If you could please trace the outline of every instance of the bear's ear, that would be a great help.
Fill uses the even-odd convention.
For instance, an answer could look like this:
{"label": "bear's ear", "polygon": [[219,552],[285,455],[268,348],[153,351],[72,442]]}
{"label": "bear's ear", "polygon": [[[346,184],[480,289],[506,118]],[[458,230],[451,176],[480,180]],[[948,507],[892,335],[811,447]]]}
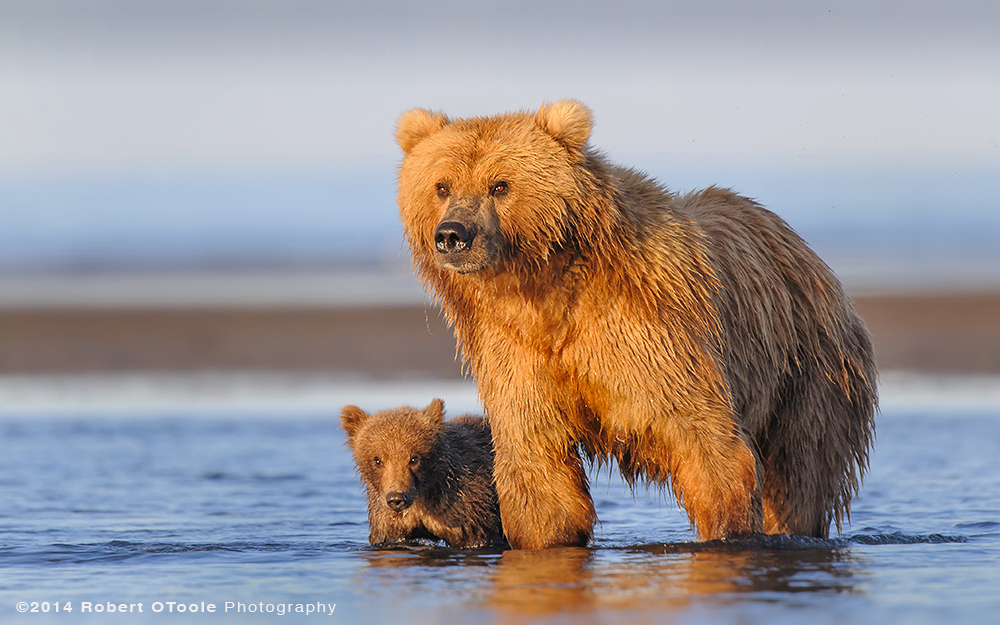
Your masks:
{"label": "bear's ear", "polygon": [[400,118],[396,127],[395,137],[398,144],[405,154],[409,153],[418,143],[431,134],[439,130],[447,124],[449,120],[443,113],[433,112],[423,109],[413,109],[404,113]]}
{"label": "bear's ear", "polygon": [[550,104],[544,104],[539,110],[536,116],[536,124],[568,149],[573,150],[580,150],[588,141],[593,125],[591,111],[583,104],[574,100],[564,100]]}
{"label": "bear's ear", "polygon": [[425,409],[425,413],[433,422],[438,423],[443,422],[444,418],[444,404],[443,400],[435,397]]}
{"label": "bear's ear", "polygon": [[368,413],[356,406],[349,405],[343,408],[340,419],[342,427],[347,433],[349,438],[353,438],[364,423],[369,417]]}

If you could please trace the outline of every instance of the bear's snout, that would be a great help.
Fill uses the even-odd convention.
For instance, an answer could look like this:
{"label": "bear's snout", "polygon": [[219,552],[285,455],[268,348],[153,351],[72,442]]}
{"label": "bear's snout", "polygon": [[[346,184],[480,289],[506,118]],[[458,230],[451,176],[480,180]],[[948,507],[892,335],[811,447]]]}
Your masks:
{"label": "bear's snout", "polygon": [[401,511],[408,506],[409,502],[404,492],[394,491],[387,494],[385,499],[388,507],[396,512]]}
{"label": "bear's snout", "polygon": [[470,247],[476,235],[475,228],[466,225],[457,221],[443,221],[437,227],[435,233],[435,246],[438,252],[442,254],[449,254],[464,251]]}

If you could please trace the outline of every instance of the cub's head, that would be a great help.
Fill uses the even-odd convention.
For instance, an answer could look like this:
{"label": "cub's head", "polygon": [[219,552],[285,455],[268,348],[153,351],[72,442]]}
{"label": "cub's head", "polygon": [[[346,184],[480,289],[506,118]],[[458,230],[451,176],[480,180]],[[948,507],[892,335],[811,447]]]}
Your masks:
{"label": "cub's head", "polygon": [[347,444],[352,450],[358,471],[369,495],[370,502],[385,506],[395,512],[402,512],[412,504],[423,488],[434,476],[436,461],[439,456],[443,431],[443,400],[435,399],[424,410],[407,406],[370,414],[356,406],[346,406],[341,413],[341,424],[348,436]]}
{"label": "cub's head", "polygon": [[567,206],[577,203],[582,192],[577,178],[592,127],[591,111],[577,101],[566,100],[542,106],[536,113],[523,112],[486,117],[449,120],[444,114],[416,108],[402,115],[397,125],[396,139],[404,154],[398,178],[398,200],[401,220],[416,260],[460,273],[471,273],[494,267],[505,259],[523,254],[530,263],[543,264],[551,251],[565,241],[569,224]]}

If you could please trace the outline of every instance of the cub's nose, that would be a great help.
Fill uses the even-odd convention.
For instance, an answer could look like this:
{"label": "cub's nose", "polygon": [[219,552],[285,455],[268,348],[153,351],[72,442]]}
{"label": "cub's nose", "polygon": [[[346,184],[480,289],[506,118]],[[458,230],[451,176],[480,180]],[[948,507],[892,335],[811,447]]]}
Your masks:
{"label": "cub's nose", "polygon": [[386,495],[386,503],[393,511],[401,511],[408,505],[404,494],[400,492],[391,492]]}
{"label": "cub's nose", "polygon": [[462,251],[471,245],[475,235],[475,231],[467,227],[462,223],[453,221],[447,221],[439,224],[435,232],[435,244],[437,251],[443,254],[447,254]]}

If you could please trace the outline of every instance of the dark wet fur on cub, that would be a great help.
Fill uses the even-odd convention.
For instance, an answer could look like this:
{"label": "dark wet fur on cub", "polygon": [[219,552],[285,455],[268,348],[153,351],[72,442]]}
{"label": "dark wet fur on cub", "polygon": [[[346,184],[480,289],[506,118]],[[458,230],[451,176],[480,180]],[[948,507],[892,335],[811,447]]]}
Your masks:
{"label": "dark wet fur on cub", "polygon": [[493,454],[490,427],[481,416],[465,415],[445,421],[442,400],[436,398],[424,410],[406,406],[369,414],[356,406],[345,406],[341,415],[341,423],[348,436],[347,444],[351,449],[368,498],[370,532],[369,541],[373,546],[417,539],[441,540],[455,548],[505,547],[496,490],[493,484]]}

